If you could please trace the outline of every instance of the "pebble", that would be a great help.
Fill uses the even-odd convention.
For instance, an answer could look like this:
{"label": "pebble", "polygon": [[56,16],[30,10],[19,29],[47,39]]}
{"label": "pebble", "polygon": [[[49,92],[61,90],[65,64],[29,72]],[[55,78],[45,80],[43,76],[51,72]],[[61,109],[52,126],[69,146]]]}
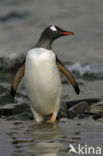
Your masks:
{"label": "pebble", "polygon": [[75,105],[76,105],[81,102],[87,102],[89,106],[90,106],[97,103],[101,101],[101,99],[99,98],[86,98],[82,99],[70,100],[65,102],[68,109],[69,108],[70,108],[74,106]]}
{"label": "pebble", "polygon": [[62,118],[58,120],[61,122],[69,122],[71,121],[67,118]]}
{"label": "pebble", "polygon": [[93,114],[98,114],[103,113],[103,101],[99,102],[96,104],[89,107],[87,112],[89,112]]}
{"label": "pebble", "polygon": [[11,115],[13,115],[21,113],[25,111],[29,112],[28,111],[30,112],[30,107],[26,104],[20,104],[10,103],[5,105],[0,106],[0,115],[8,115],[6,116]]}
{"label": "pebble", "polygon": [[67,110],[67,114],[68,118],[71,118],[69,119],[73,118],[78,114],[83,114],[88,108],[88,103],[86,102],[81,102],[71,108]]}
{"label": "pebble", "polygon": [[31,114],[27,112],[22,113],[18,114],[8,117],[7,120],[21,120],[26,121],[31,119]]}
{"label": "pebble", "polygon": [[98,119],[102,118],[103,116],[103,101],[99,102],[97,104],[90,106],[86,112],[88,114],[93,115],[93,119],[97,120]]}

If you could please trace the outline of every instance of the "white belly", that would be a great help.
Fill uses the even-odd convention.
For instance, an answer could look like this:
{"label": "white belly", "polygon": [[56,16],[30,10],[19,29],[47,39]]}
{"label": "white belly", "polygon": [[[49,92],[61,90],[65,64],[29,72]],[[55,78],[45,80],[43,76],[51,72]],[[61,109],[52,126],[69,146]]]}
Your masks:
{"label": "white belly", "polygon": [[56,64],[55,55],[51,50],[46,50],[42,48],[35,48],[37,49],[33,49],[28,52],[26,60],[25,73],[25,84],[27,92],[29,98],[33,109],[39,113],[43,115],[45,115],[51,113],[55,110],[57,110],[58,112],[60,103],[57,102],[60,101],[61,93],[61,81],[59,72]]}

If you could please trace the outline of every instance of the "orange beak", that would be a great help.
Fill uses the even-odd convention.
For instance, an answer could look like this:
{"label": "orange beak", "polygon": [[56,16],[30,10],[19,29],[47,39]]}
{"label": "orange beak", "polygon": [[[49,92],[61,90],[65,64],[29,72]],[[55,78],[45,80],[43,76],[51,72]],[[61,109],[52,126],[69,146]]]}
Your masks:
{"label": "orange beak", "polygon": [[67,32],[63,31],[65,32],[60,32],[61,35],[73,35],[75,33],[71,32]]}

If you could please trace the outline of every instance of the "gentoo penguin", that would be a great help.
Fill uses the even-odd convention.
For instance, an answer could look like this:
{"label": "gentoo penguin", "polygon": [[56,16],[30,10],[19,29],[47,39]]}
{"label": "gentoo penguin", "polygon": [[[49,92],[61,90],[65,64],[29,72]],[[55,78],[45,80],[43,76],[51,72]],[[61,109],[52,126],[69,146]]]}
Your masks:
{"label": "gentoo penguin", "polygon": [[77,94],[79,94],[80,91],[78,86],[76,82],[71,74],[68,70],[62,63],[55,54],[52,49],[52,45],[53,41],[60,37],[68,35],[73,35],[73,33],[69,31],[62,30],[60,27],[51,25],[53,26],[51,26],[47,27],[42,33],[39,40],[35,46],[31,49],[28,51],[25,62],[22,66],[18,71],[13,81],[11,88],[11,95],[14,97],[16,93],[16,90],[23,76],[24,76],[25,87],[29,98],[32,112],[36,121],[39,122],[43,121],[44,117],[45,116],[51,114],[53,114],[52,115],[50,119],[45,122],[47,123],[54,123],[56,120],[57,115],[60,108],[60,103],[62,87],[60,75],[60,72],[66,76],[66,77],[71,83]]}

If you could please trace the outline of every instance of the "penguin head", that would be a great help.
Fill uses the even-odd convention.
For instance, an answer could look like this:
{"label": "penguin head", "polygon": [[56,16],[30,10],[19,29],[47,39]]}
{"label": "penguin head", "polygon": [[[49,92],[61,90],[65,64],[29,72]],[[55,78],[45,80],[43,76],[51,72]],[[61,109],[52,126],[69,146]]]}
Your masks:
{"label": "penguin head", "polygon": [[57,26],[54,26],[52,25],[48,27],[42,32],[40,39],[44,40],[48,40],[53,41],[58,38],[64,36],[69,35],[73,35],[73,32],[67,31],[64,30]]}

